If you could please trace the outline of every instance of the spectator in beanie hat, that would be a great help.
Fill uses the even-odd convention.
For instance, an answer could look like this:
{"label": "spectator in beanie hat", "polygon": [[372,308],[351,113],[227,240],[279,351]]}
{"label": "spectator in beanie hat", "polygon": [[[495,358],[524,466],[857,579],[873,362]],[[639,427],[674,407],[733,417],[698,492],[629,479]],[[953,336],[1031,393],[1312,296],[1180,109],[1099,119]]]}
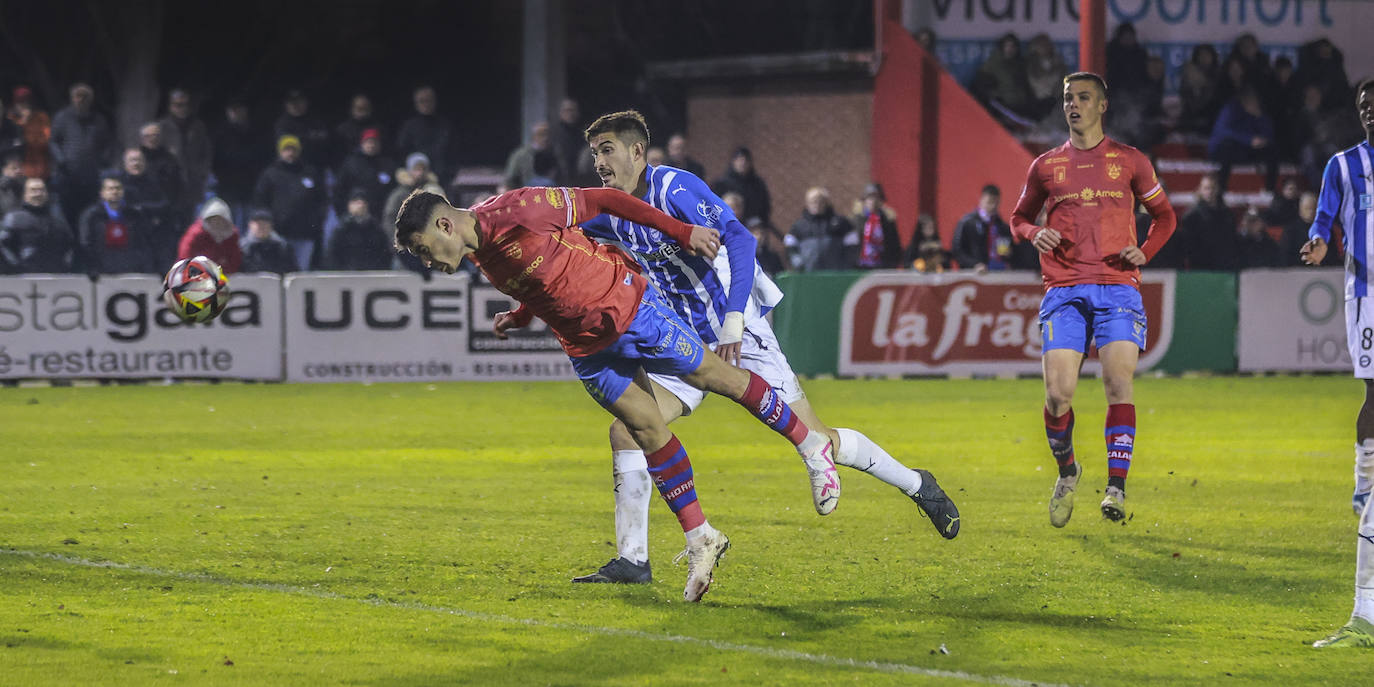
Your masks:
{"label": "spectator in beanie hat", "polygon": [[277,145],[278,159],[261,174],[255,188],[253,204],[257,207],[268,209],[275,221],[277,231],[290,243],[296,256],[296,264],[301,270],[309,269],[314,263],[323,234],[323,226],[327,208],[323,179],[316,168],[302,161],[300,139],[293,135],[288,134],[279,137]]}
{"label": "spectator in beanie hat", "polygon": [[395,162],[382,153],[381,131],[375,127],[361,131],[356,149],[348,155],[340,171],[335,187],[334,207],[336,214],[341,220],[347,213],[348,193],[359,188],[366,192],[369,207],[376,211],[384,207],[389,194],[395,183]]}

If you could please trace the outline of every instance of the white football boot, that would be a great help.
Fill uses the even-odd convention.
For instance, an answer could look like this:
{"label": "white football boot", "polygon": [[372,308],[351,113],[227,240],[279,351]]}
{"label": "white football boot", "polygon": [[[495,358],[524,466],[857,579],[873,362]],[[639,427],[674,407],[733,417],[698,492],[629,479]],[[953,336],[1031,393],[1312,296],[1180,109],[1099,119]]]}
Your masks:
{"label": "white football boot", "polygon": [[1077,484],[1082,471],[1081,464],[1074,462],[1075,473],[1068,477],[1060,477],[1056,481],[1053,493],[1049,503],[1049,515],[1052,526],[1059,528],[1064,527],[1071,517],[1074,505],[1074,498]]}
{"label": "white football boot", "polygon": [[675,556],[673,561],[675,565],[685,556],[688,561],[688,574],[683,598],[689,602],[697,602],[708,591],[713,580],[713,571],[720,558],[730,546],[729,538],[720,531],[712,529],[710,533],[697,542],[689,542],[684,551]]}
{"label": "white football boot", "polygon": [[833,442],[827,440],[822,447],[808,454],[802,454],[802,460],[808,473],[811,485],[815,510],[819,515],[827,515],[836,508],[841,491],[840,481],[833,458],[834,450]]}

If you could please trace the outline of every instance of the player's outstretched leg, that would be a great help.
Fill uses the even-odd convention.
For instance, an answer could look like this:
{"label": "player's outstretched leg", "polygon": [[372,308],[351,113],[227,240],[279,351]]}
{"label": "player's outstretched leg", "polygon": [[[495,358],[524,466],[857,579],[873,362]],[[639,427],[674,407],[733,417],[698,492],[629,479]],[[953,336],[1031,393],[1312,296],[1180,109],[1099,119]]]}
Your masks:
{"label": "player's outstretched leg", "polygon": [[1104,435],[1107,450],[1109,479],[1101,509],[1104,517],[1113,521],[1119,521],[1126,517],[1125,502],[1125,481],[1129,471],[1133,450],[1136,429],[1135,406],[1129,403],[1110,404],[1107,410]]}
{"label": "player's outstretched leg", "polygon": [[708,590],[713,579],[713,571],[719,559],[729,547],[729,537],[711,527],[703,515],[695,494],[693,471],[687,453],[675,436],[670,436],[669,441],[657,450],[646,453],[650,474],[662,497],[678,518],[687,539],[686,548],[674,561],[686,556],[688,560],[688,577],[684,592],[684,600],[692,602],[698,601]]}
{"label": "player's outstretched leg", "polygon": [[762,422],[789,440],[797,449],[807,469],[812,488],[813,504],[817,512],[822,515],[830,514],[837,505],[841,489],[834,458],[834,448],[830,439],[820,432],[813,431],[796,415],[788,404],[782,400],[781,395],[760,376],[750,371],[742,371],[748,375],[747,385],[741,395],[734,399]]}
{"label": "player's outstretched leg", "polygon": [[[652,578],[648,557],[647,542],[648,511],[654,487],[648,468],[646,456],[642,450],[614,450],[613,458],[616,539],[618,555],[594,573],[574,578],[574,583],[615,583],[638,584],[651,582]],[[618,425],[623,432],[623,425]]]}
{"label": "player's outstretched leg", "polygon": [[858,431],[846,428],[837,428],[839,447],[836,453],[836,463],[865,472],[900,490],[917,504],[938,532],[947,539],[953,539],[959,532],[959,513],[957,507],[938,485],[934,477],[928,471],[908,468],[890,455],[880,446]]}
{"label": "player's outstretched leg", "polygon": [[763,423],[790,441],[797,449],[808,471],[812,488],[813,503],[818,513],[824,515],[833,511],[840,495],[840,483],[834,463],[832,442],[829,437],[808,427],[792,410],[779,393],[757,374],[727,364],[713,353],[708,350],[695,370],[680,377],[683,381],[695,388],[726,397],[737,402]]}
{"label": "player's outstretched leg", "polygon": [[1313,646],[1319,648],[1374,648],[1374,507],[1367,505],[1362,512],[1357,535],[1357,552],[1354,608],[1349,622],[1327,638],[1315,642]]}
{"label": "player's outstretched leg", "polygon": [[1075,460],[1072,439],[1074,416],[1071,408],[1061,415],[1055,416],[1047,406],[1043,413],[1047,441],[1058,468],[1058,475],[1049,504],[1049,515],[1052,526],[1061,528],[1066,525],[1072,514],[1076,489],[1081,473],[1081,467]]}

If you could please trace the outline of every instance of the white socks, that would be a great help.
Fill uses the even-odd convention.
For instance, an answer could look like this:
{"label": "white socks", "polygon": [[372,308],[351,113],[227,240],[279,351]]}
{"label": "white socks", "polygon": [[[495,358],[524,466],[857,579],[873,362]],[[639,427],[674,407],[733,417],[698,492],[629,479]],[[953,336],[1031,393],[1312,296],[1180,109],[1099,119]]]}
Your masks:
{"label": "white socks", "polygon": [[1352,615],[1374,623],[1374,507],[1367,506],[1361,516],[1357,533],[1357,554],[1355,578],[1355,603]]}
{"label": "white socks", "polygon": [[615,524],[618,555],[636,564],[643,564],[648,561],[647,542],[648,515],[649,507],[656,490],[649,472],[644,452],[640,450],[613,451],[613,466],[615,490]]}
{"label": "white socks", "polygon": [[864,435],[852,429],[838,428],[837,432],[840,437],[840,445],[836,454],[837,463],[868,473],[886,483],[896,487],[909,496],[915,495],[923,483],[920,474],[898,462],[879,446]]}
{"label": "white socks", "polygon": [[716,531],[708,522],[703,522],[702,524],[684,533],[688,544],[699,542]]}
{"label": "white socks", "polygon": [[1355,491],[1361,493],[1368,492],[1374,484],[1374,439],[1366,439],[1362,444],[1355,444],[1355,465],[1354,469],[1355,485]]}

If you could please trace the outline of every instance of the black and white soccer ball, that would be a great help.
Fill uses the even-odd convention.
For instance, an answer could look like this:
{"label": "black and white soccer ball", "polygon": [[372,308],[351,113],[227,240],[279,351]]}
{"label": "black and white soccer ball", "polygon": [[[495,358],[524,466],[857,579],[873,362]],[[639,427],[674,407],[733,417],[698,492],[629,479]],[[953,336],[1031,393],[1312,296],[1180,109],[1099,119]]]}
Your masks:
{"label": "black and white soccer ball", "polygon": [[201,323],[211,321],[223,311],[230,297],[227,278],[218,264],[203,255],[187,259],[182,259],[173,265],[164,278],[163,298],[169,309],[182,320],[189,323]]}

